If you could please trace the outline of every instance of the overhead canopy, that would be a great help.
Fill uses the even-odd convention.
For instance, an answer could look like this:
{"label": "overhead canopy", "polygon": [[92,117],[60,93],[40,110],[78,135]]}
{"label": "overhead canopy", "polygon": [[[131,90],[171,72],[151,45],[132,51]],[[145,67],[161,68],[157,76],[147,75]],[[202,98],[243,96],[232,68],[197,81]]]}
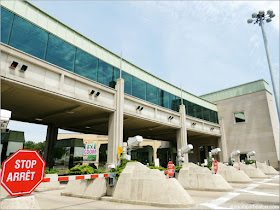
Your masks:
{"label": "overhead canopy", "polygon": [[67,147],[84,147],[83,139],[77,138],[69,138],[67,139],[62,139],[57,141],[55,146],[56,148]]}

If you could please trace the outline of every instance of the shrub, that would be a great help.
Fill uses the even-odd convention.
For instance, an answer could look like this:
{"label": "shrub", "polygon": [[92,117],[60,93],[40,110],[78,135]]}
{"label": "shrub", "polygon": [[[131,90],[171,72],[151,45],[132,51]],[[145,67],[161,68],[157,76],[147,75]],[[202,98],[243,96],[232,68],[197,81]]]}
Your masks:
{"label": "shrub", "polygon": [[175,172],[178,173],[179,173],[179,172],[182,167],[182,165],[180,166],[175,166]]}
{"label": "shrub", "polygon": [[257,161],[255,160],[245,160],[245,163],[246,165],[253,164]]}
{"label": "shrub", "polygon": [[149,166],[150,169],[159,169],[161,171],[166,171],[167,169],[163,167]]}
{"label": "shrub", "polygon": [[59,174],[59,171],[57,169],[51,168],[51,169],[48,167],[46,167],[45,170],[45,174]]}
{"label": "shrub", "polygon": [[71,175],[76,175],[89,174],[104,173],[106,172],[100,169],[94,169],[93,167],[86,165],[77,165],[72,168],[67,170],[66,173],[66,174]]}
{"label": "shrub", "polygon": [[138,161],[127,160],[123,160],[125,159],[121,158],[121,164],[116,167],[117,168],[113,168],[109,171],[112,172],[116,173],[115,174],[116,179],[118,179],[121,173],[126,166],[127,163],[130,162],[136,162]]}

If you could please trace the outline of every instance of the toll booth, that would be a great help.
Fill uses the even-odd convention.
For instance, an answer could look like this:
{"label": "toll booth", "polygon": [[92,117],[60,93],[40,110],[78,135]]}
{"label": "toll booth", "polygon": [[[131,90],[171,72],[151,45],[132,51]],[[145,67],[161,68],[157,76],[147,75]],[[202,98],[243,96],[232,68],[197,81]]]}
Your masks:
{"label": "toll booth", "polygon": [[19,149],[23,149],[25,140],[24,136],[24,132],[11,130],[7,130],[7,132],[3,133],[1,133],[1,162],[2,162]]}
{"label": "toll booth", "polygon": [[60,174],[64,174],[66,170],[71,168],[78,164],[82,165],[83,161],[83,156],[84,146],[83,139],[77,138],[67,138],[69,139],[65,139],[57,140],[55,147],[55,168],[57,168],[60,172]]}

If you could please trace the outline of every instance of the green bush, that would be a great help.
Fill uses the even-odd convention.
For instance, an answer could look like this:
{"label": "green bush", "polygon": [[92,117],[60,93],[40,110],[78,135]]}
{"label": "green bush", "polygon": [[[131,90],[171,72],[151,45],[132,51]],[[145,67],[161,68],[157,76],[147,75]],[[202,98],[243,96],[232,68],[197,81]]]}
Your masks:
{"label": "green bush", "polygon": [[121,164],[116,167],[117,168],[113,168],[109,171],[115,173],[116,180],[117,179],[118,179],[121,173],[126,166],[127,163],[130,162],[136,162],[138,161],[126,160],[125,160],[121,158]]}
{"label": "green bush", "polygon": [[93,167],[86,165],[77,165],[72,168],[67,170],[66,173],[66,174],[70,175],[74,175],[91,174],[104,173],[106,172],[100,169],[94,169]]}
{"label": "green bush", "polygon": [[59,174],[59,171],[57,169],[51,168],[51,169],[48,167],[46,167],[45,170],[45,174]]}
{"label": "green bush", "polygon": [[246,165],[253,164],[257,161],[253,160],[245,160],[245,163]]}
{"label": "green bush", "polygon": [[175,173],[179,173],[179,172],[182,167],[182,165],[180,166],[175,166]]}
{"label": "green bush", "polygon": [[149,168],[152,169],[159,169],[161,171],[166,171],[167,169],[163,167],[150,166],[149,164]]}

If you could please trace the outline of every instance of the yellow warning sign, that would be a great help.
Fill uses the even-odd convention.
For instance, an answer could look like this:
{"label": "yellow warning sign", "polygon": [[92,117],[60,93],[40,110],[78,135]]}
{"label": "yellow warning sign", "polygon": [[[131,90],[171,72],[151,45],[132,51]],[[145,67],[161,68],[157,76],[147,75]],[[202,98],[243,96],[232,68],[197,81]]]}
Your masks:
{"label": "yellow warning sign", "polygon": [[120,155],[123,151],[123,148],[122,147],[118,147],[118,160],[120,156]]}

